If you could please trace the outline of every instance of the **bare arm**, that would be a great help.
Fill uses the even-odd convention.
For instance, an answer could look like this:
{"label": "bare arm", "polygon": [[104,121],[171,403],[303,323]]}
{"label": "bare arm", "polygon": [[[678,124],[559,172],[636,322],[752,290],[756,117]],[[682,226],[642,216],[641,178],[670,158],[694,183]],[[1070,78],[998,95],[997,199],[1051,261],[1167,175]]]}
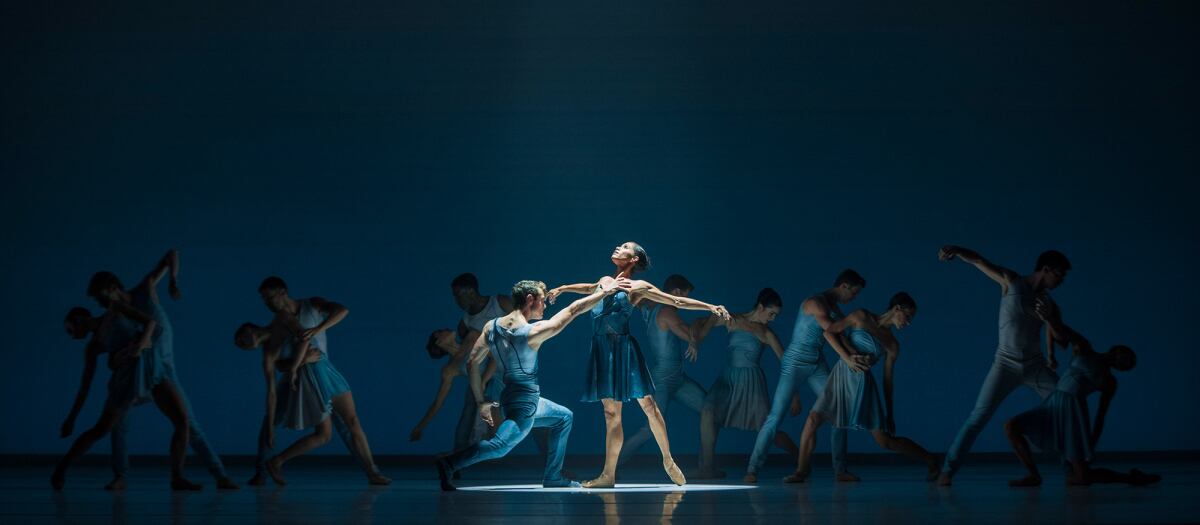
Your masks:
{"label": "bare arm", "polygon": [[715,316],[708,316],[693,323],[691,327],[690,334],[692,342],[696,347],[700,346],[707,337],[713,327],[718,324],[719,318]]}
{"label": "bare arm", "polygon": [[452,386],[453,380],[458,374],[454,368],[452,363],[443,366],[439,388],[435,398],[428,408],[425,414],[410,434],[410,441],[416,441],[420,440],[423,430],[442,407],[446,398],[450,391]]}
{"label": "bare arm", "polygon": [[110,354],[109,364],[111,368],[118,362],[127,358],[137,358],[141,352],[151,347],[154,335],[157,329],[157,321],[149,315],[125,303],[117,301],[110,304],[110,309],[117,313],[143,325],[143,330],[138,339],[125,348]]}
{"label": "bare arm", "polygon": [[326,316],[324,320],[315,327],[305,329],[300,335],[302,339],[307,340],[329,329],[341,322],[347,316],[349,312],[347,308],[339,303],[334,302],[318,297],[313,297],[309,299],[311,304]]}
{"label": "bare arm", "polygon": [[585,297],[577,300],[558,312],[548,320],[536,322],[531,327],[528,338],[529,345],[536,350],[542,343],[560,333],[570,322],[583,313],[589,311],[607,295],[614,293],[622,286],[628,286],[628,280],[621,279],[608,281],[601,285],[594,286],[594,291]]}
{"label": "bare arm", "polygon": [[[858,351],[852,348],[850,343],[844,336],[845,330],[851,327],[861,328],[866,319],[866,313],[862,310],[858,310],[835,322],[821,323],[825,326],[824,335],[826,340],[839,356],[851,370],[858,372],[866,372],[869,367]],[[810,300],[805,304],[808,309],[811,302],[812,314],[820,324],[823,320],[830,321],[827,308],[818,302]]]}
{"label": "bare arm", "polygon": [[144,278],[142,282],[148,289],[153,300],[157,302],[157,286],[163,277],[169,275],[169,292],[172,298],[178,300],[180,297],[180,292],[178,288],[178,277],[180,266],[180,259],[178,250],[172,248],[164,255],[156,265]]}
{"label": "bare arm", "polygon": [[278,354],[278,346],[264,346],[262,366],[266,388],[265,425],[267,426],[268,438],[271,447],[273,448],[274,444],[274,431],[275,425],[277,396],[276,385],[275,360]]}
{"label": "bare arm", "polygon": [[762,342],[768,345],[781,361],[784,353],[784,349],[778,337],[773,330],[768,327],[764,327],[762,336],[761,337]]}
{"label": "bare arm", "polygon": [[[477,403],[483,404],[484,400],[482,377],[480,366],[489,353],[489,346],[486,337],[480,336],[475,341],[468,356],[468,375],[472,394]],[[485,332],[493,329],[495,320],[487,322],[483,328]],[[483,411],[490,414],[490,409]]]}
{"label": "bare arm", "polygon": [[598,284],[598,283],[580,283],[568,285],[563,285],[549,290],[546,295],[546,299],[550,304],[554,304],[558,296],[564,293],[590,294]]}
{"label": "bare arm", "polygon": [[972,265],[998,284],[1005,290],[1010,282],[1021,277],[1016,272],[993,263],[974,251],[963,247],[952,245],[946,245],[939,250],[938,256],[940,260],[947,261],[957,258]]}
{"label": "bare arm", "polygon": [[80,385],[71,409],[60,429],[60,437],[67,437],[73,433],[73,425],[88,396],[90,386],[95,374],[97,358],[103,349],[98,341],[97,336],[93,335],[84,349],[84,365]]}
{"label": "bare arm", "polygon": [[661,329],[662,325],[677,337],[687,343],[687,348],[684,355],[690,360],[694,362],[696,360],[699,341],[694,338],[692,332],[691,327],[678,315],[678,311],[672,307],[665,306],[660,309],[655,323],[659,324]]}
{"label": "bare arm", "polygon": [[1092,448],[1095,449],[1104,427],[1106,416],[1117,388],[1117,383],[1115,379],[1110,376],[1105,386],[1102,390],[1093,430],[1090,439]]}
{"label": "bare arm", "polygon": [[635,303],[643,299],[684,309],[693,310],[708,311],[725,320],[729,319],[729,313],[723,306],[715,305],[687,297],[678,297],[662,291],[648,282],[643,280],[632,281],[630,289],[631,300]]}
{"label": "bare arm", "polygon": [[895,432],[893,403],[894,399],[894,369],[898,356],[899,351],[898,344],[894,340],[883,345],[885,353],[883,386],[887,419],[888,432]]}

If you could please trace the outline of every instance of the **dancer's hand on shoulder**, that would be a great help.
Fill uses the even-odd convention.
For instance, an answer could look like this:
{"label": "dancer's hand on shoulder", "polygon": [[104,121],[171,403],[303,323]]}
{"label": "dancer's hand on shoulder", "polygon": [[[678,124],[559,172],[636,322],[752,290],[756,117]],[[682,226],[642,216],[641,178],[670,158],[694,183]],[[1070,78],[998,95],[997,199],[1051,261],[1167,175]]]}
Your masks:
{"label": "dancer's hand on shoulder", "polygon": [[711,308],[711,312],[722,320],[728,322],[731,318],[730,314],[724,306],[720,305],[716,305]]}

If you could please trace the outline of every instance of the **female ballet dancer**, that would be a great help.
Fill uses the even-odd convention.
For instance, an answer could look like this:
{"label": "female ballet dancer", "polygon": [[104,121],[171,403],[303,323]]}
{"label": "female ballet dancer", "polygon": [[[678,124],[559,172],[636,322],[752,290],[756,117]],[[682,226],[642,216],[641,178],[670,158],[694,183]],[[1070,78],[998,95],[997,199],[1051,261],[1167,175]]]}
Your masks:
{"label": "female ballet dancer", "polygon": [[[173,373],[164,362],[160,351],[155,351],[154,340],[164,332],[155,316],[132,307],[133,297],[124,289],[115,275],[109,272],[98,272],[92,276],[87,293],[109,311],[101,318],[93,317],[86,308],[77,307],[68,312],[64,327],[72,336],[81,339],[93,333],[84,353],[84,372],[74,405],[62,428],[62,435],[69,435],[74,421],[86,399],[99,354],[108,353],[108,366],[112,372],[108,385],[108,393],[101,415],[93,426],[79,435],[57,465],[51,478],[51,484],[57,491],[63,487],[67,469],[74,460],[88,451],[94,443],[108,434],[121,422],[132,407],[152,400],[174,427],[170,442],[171,486],[172,490],[199,490],[201,486],[186,479],[182,474],[189,433],[189,418],[185,399],[175,383]],[[155,286],[167,271],[161,264],[133,290],[139,295],[156,296]],[[173,283],[172,294],[178,293]]]}
{"label": "female ballet dancer", "polygon": [[[432,402],[421,419],[410,433],[410,441],[415,442],[421,439],[425,428],[441,409],[452,388],[454,379],[460,376],[467,377],[467,357],[479,333],[470,328],[467,338],[460,342],[455,342],[455,331],[450,329],[438,329],[431,333],[425,347],[431,360],[449,356],[447,363],[440,369],[440,380],[438,390]],[[480,433],[476,432],[476,422],[481,422],[477,412],[478,406],[466,385],[465,400],[455,431],[452,450],[459,450],[466,447],[480,439]],[[489,359],[483,378],[485,385],[485,398],[489,401],[497,401],[502,382],[492,380],[495,370],[495,363]],[[498,420],[498,411],[494,411],[493,418]],[[494,317],[500,317],[508,312],[503,312]]]}
{"label": "female ballet dancer", "polygon": [[[692,310],[706,310],[723,319],[729,319],[729,312],[722,306],[709,304],[698,300],[669,295],[643,280],[632,280],[629,291],[623,290],[607,297],[592,309],[593,331],[583,402],[603,402],[606,425],[606,450],[604,468],[600,476],[583,484],[587,488],[614,487],[617,462],[624,439],[621,421],[622,403],[636,399],[646,415],[663,457],[663,467],[674,483],[682,486],[687,480],[672,458],[664,420],[653,398],[654,386],[644,358],[636,340],[629,334],[629,319],[635,307],[644,300]],[[633,242],[626,242],[616,247],[609,258],[616,267],[615,275],[603,277],[598,283],[584,283],[562,286],[552,290],[546,295],[552,304],[557,296],[565,292],[585,294],[612,279],[631,278],[633,274],[650,266],[645,249]]]}
{"label": "female ballet dancer", "polygon": [[[1095,352],[1087,340],[1072,332],[1071,344],[1073,356],[1067,371],[1059,380],[1054,391],[1042,401],[1038,407],[1020,414],[1005,423],[1005,433],[1015,453],[1028,472],[1026,477],[1009,481],[1010,486],[1028,487],[1041,485],[1042,479],[1033,460],[1029,442],[1036,444],[1042,451],[1055,451],[1072,468],[1066,480],[1068,485],[1085,485],[1093,483],[1126,483],[1136,485],[1144,485],[1157,482],[1162,478],[1155,474],[1147,474],[1135,468],[1126,474],[1109,469],[1091,467],[1095,448],[1103,428],[1106,415],[1116,391],[1117,382],[1111,370],[1130,371],[1136,364],[1136,355],[1129,346],[1115,345],[1106,353]],[[1098,391],[1101,395],[1094,426],[1091,422],[1087,401],[1087,395]]]}
{"label": "female ballet dancer", "polygon": [[[940,466],[935,456],[910,439],[895,435],[893,400],[894,381],[893,373],[900,347],[892,330],[906,328],[916,314],[916,303],[907,293],[899,292],[891,298],[887,311],[879,316],[862,308],[831,324],[825,332],[825,338],[842,358],[833,368],[823,392],[812,408],[802,431],[798,467],[794,473],[783,479],[787,483],[805,482],[811,471],[810,457],[815,446],[816,430],[827,421],[839,428],[870,431],[878,445],[887,450],[897,451],[920,459],[927,464],[927,480],[932,481],[937,478]],[[884,361],[884,400],[880,399],[874,378],[869,368],[882,357]],[[856,355],[868,357],[867,361],[852,359]]]}
{"label": "female ballet dancer", "polygon": [[[764,288],[758,294],[754,310],[740,314],[734,314],[729,322],[724,323],[729,333],[729,361],[724,371],[709,390],[701,414],[701,440],[700,471],[692,477],[703,479],[722,478],[725,474],[714,465],[714,451],[719,428],[728,427],[758,432],[770,411],[771,399],[767,386],[766,377],[759,363],[763,348],[768,345],[781,361],[785,350],[779,339],[769,325],[777,316],[782,307],[782,297],[772,288]],[[694,343],[699,346],[718,319],[711,316],[695,324]],[[784,432],[776,431],[774,443],[794,457],[799,453],[797,447]],[[799,412],[799,399],[793,397],[793,413]]]}
{"label": "female ballet dancer", "polygon": [[[350,386],[329,360],[325,332],[346,317],[348,309],[340,304],[320,298],[294,299],[289,296],[286,283],[280,277],[268,277],[259,285],[259,292],[268,309],[275,313],[274,323],[285,333],[278,340],[280,345],[295,339],[290,370],[283,371],[287,392],[286,410],[276,417],[277,422],[294,429],[315,428],[314,433],[299,439],[281,453],[265,461],[265,471],[279,485],[287,484],[281,473],[283,464],[292,459],[328,442],[331,437],[330,413],[335,413],[344,421],[354,445],[347,448],[360,459],[370,484],[387,485],[392,480],[381,474],[373,459],[366,436],[359,421]],[[264,370],[268,383],[268,410],[274,407],[273,388],[274,372],[269,369],[274,360],[264,358]],[[319,351],[322,359],[308,365],[308,352]],[[267,426],[267,444],[274,443],[274,426]]]}

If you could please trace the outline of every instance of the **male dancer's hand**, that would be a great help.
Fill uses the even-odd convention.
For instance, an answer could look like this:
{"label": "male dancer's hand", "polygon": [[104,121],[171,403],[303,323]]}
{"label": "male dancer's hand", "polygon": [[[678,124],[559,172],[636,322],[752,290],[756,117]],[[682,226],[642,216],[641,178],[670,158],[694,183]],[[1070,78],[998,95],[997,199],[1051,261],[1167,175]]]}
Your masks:
{"label": "male dancer's hand", "polygon": [[557,289],[559,288],[555,288],[550,290],[546,293],[546,302],[552,305],[554,304],[558,296],[561,292]]}
{"label": "male dancer's hand", "polygon": [[866,356],[857,355],[842,359],[852,371],[863,373],[869,370],[869,360]]}
{"label": "male dancer's hand", "polygon": [[492,417],[492,406],[493,406],[491,402],[484,402],[480,403],[478,408],[481,419],[491,427],[496,426]]}
{"label": "male dancer's hand", "polygon": [[713,315],[715,315],[724,321],[730,321],[731,317],[728,311],[723,305],[717,305],[712,307],[711,311]]}
{"label": "male dancer's hand", "polygon": [[944,261],[949,261],[955,258],[961,250],[960,247],[953,245],[946,245],[939,249],[938,256],[939,260]]}
{"label": "male dancer's hand", "polygon": [[689,344],[684,354],[685,358],[692,362],[696,362],[698,357],[698,350],[694,344]]}
{"label": "male dancer's hand", "polygon": [[1045,294],[1039,294],[1034,301],[1034,312],[1036,317],[1043,321],[1050,322],[1058,320],[1059,312],[1056,304]]}
{"label": "male dancer's hand", "polygon": [[170,297],[174,300],[181,300],[181,292],[175,279],[171,279],[168,285],[168,289]]}
{"label": "male dancer's hand", "polygon": [[302,341],[310,341],[314,337],[320,334],[323,330],[318,327],[315,327],[302,330],[299,335]]}

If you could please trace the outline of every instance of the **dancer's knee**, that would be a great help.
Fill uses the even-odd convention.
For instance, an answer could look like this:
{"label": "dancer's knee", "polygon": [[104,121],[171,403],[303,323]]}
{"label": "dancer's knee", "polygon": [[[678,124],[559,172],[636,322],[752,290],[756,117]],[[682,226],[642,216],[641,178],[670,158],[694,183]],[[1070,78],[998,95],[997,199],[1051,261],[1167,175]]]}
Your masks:
{"label": "dancer's knee", "polygon": [[332,434],[331,430],[331,426],[327,420],[324,424],[318,425],[314,431],[314,435],[318,440],[321,445],[326,444],[331,441]]}
{"label": "dancer's knee", "polygon": [[894,450],[896,447],[896,443],[894,438],[888,434],[882,431],[876,431],[872,433],[877,445],[886,450]]}
{"label": "dancer's knee", "polygon": [[1016,419],[1010,419],[1004,423],[1004,430],[1005,434],[1010,440],[1019,437],[1021,433],[1021,427],[1019,423]]}

